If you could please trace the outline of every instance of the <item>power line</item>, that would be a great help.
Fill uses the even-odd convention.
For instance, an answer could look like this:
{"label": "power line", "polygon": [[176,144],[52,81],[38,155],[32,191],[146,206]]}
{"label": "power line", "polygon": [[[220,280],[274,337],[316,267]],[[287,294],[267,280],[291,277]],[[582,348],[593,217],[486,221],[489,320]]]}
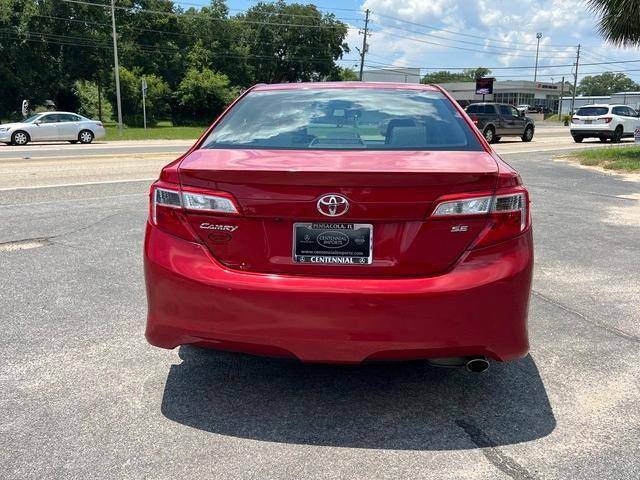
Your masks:
{"label": "power line", "polygon": [[[171,35],[197,39],[198,40],[205,40],[202,36],[180,32],[162,31],[164,30],[150,29],[137,27],[133,27],[126,25],[121,27],[121,36],[122,34],[122,30],[128,31],[157,33],[164,35]],[[50,19],[57,20],[108,27],[111,28],[111,24],[107,23],[95,22],[82,19],[67,19],[69,18],[34,14],[33,16]],[[266,44],[271,45],[280,44],[280,42],[271,42],[264,40],[260,40],[252,43],[243,43],[247,45]],[[242,33],[239,38],[243,38]],[[106,33],[105,31],[100,33]]]}
{"label": "power line", "polygon": [[[534,50],[527,49],[523,49],[511,46],[488,45],[479,43],[478,41],[469,41],[449,38],[428,33],[411,30],[401,27],[378,23],[383,27],[391,29],[398,30],[408,33],[415,34],[436,39],[465,44],[472,45],[482,48],[483,47],[494,49],[502,49],[510,52],[514,51],[523,52],[531,52]],[[505,55],[505,52],[494,52],[500,54]],[[556,58],[554,57],[539,57],[542,58]],[[556,52],[564,52],[564,50],[559,50]],[[556,51],[551,49],[546,51]],[[483,54],[487,50],[482,50]],[[383,32],[381,29],[377,31]],[[531,55],[532,59],[535,55]],[[396,34],[391,33],[392,35]]]}
{"label": "power line", "polygon": [[[0,33],[15,35],[12,37],[4,36],[3,39],[35,42],[86,48],[113,49],[109,43],[103,43],[95,42],[79,37],[68,37],[61,35],[47,34],[40,32],[31,32],[44,38],[21,38],[18,33],[4,29],[0,29]],[[293,57],[277,58],[273,56],[265,55],[249,54],[245,55],[217,53],[216,56],[225,58],[252,59],[288,62],[290,61],[299,62],[325,62],[331,60],[338,62],[351,63],[355,64],[359,59],[348,59],[344,58],[336,59],[332,57],[313,57],[309,56],[305,57]],[[160,53],[175,54],[179,49],[164,49],[148,45],[138,44],[133,43],[119,46],[120,50],[133,50],[134,52],[141,51],[144,53]],[[76,43],[79,39],[82,43]]]}
{"label": "power line", "polygon": [[[316,8],[320,10],[332,10],[339,11],[356,12],[364,14],[364,10],[360,9],[337,8],[333,7],[323,6],[319,5],[315,5]],[[264,1],[265,0],[244,0],[248,3],[260,3]]]}
{"label": "power line", "polygon": [[[234,18],[209,18],[206,20],[224,22],[234,22],[248,24],[254,24],[264,26],[280,26],[304,28],[331,29],[340,29],[345,27],[351,30],[357,30],[357,27],[350,27],[344,24],[340,25],[299,24],[287,23],[276,23],[245,20]],[[180,13],[157,10],[116,6],[115,9],[153,14],[187,18],[198,18],[199,13],[195,13],[191,14],[187,12]],[[102,7],[107,7],[109,6],[101,3],[88,2],[83,0],[61,0],[67,3],[79,4],[84,5]]]}
{"label": "power line", "polygon": [[[407,66],[403,68],[418,68],[422,70],[465,70],[477,68],[476,66],[458,67],[443,67]],[[640,59],[629,60],[614,62],[599,62],[581,63],[581,67],[588,66],[592,66],[616,64],[640,63]],[[491,66],[483,67],[492,70],[501,70],[524,69],[535,69],[534,65],[529,66],[514,66],[510,67],[498,66]],[[568,67],[573,67],[574,63],[569,64],[546,65],[537,67],[541,69]],[[369,61],[369,63],[378,63],[382,66],[389,66],[393,67],[395,65],[389,64],[385,64],[378,62]]]}
{"label": "power line", "polygon": [[[485,54],[505,55],[505,52],[500,52],[494,51],[473,49],[464,47],[455,46],[447,45],[440,43],[424,40],[417,38],[393,33],[392,35],[393,37],[406,39],[425,44],[445,47],[446,48]],[[534,55],[507,54],[511,57],[528,58],[533,58],[536,56]],[[558,58],[554,56],[555,57],[539,57],[542,58]]]}
{"label": "power line", "polygon": [[[507,44],[511,44],[515,42],[512,42],[488,38],[485,36],[471,34],[467,34],[441,28],[424,24],[413,22],[384,14],[375,13],[377,16],[412,25],[460,36],[480,39],[491,42]],[[575,47],[575,45],[556,45],[550,44],[547,46],[554,47]],[[535,46],[535,43],[525,44],[527,43],[521,43],[524,45],[528,45]]]}
{"label": "power line", "polygon": [[[538,77],[545,78],[554,78],[564,76],[573,76],[574,72],[564,72],[566,73],[539,74]],[[640,68],[636,69],[629,69],[621,71],[605,71],[589,72],[589,74],[617,73],[640,72]],[[520,78],[524,79],[532,77],[529,75],[491,75],[495,78],[513,79]],[[391,75],[406,76],[407,72],[403,70],[394,70],[394,68],[385,68]],[[367,63],[365,66],[369,68],[378,69],[381,67]],[[395,69],[408,68],[412,67],[407,67],[395,66]],[[467,81],[465,80],[452,80],[452,82],[463,81]]]}
{"label": "power line", "polygon": [[[297,14],[281,12],[275,12],[264,10],[260,10],[253,8],[250,13],[258,13],[267,15],[282,16],[304,18],[312,18],[317,19],[318,17],[314,15],[309,15]],[[185,5],[198,7],[203,8],[209,8],[211,4],[199,4],[177,0],[174,0],[174,4],[179,5]],[[336,19],[343,21],[362,21],[362,18],[344,18],[336,16]],[[228,11],[232,12],[245,13],[249,13],[249,10],[238,9],[234,8],[227,8]],[[326,14],[326,11],[321,11],[317,6],[316,8],[320,12]],[[332,11],[329,13],[333,15]],[[356,10],[352,11],[360,12]]]}

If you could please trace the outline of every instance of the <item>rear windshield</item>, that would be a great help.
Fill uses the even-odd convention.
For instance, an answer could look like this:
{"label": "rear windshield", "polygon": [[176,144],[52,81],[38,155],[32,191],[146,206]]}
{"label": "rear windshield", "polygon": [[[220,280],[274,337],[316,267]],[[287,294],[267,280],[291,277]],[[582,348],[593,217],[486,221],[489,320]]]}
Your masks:
{"label": "rear windshield", "polygon": [[485,104],[472,104],[467,107],[466,112],[469,114],[495,114],[495,110],[493,105]]}
{"label": "rear windshield", "polygon": [[608,107],[581,107],[577,110],[576,115],[583,116],[597,116],[604,115],[608,113]]}
{"label": "rear windshield", "polygon": [[298,149],[322,150],[326,149],[387,150],[482,150],[477,138],[449,100],[438,92],[411,90],[346,88],[342,89],[304,89],[251,92],[228,112],[204,142],[203,148]]}

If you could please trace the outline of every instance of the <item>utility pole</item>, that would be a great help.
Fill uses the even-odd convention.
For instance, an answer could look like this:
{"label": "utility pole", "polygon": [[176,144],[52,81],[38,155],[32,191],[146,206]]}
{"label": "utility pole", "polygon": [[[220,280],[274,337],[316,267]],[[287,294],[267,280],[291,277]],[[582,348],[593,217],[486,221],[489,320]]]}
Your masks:
{"label": "utility pole", "polygon": [[563,75],[562,79],[561,90],[558,107],[558,120],[561,121],[561,117],[563,100],[565,78]]}
{"label": "utility pole", "polygon": [[101,122],[102,120],[102,111],[101,92],[101,83],[100,78],[98,78],[97,83],[98,103],[98,117]]}
{"label": "utility pole", "polygon": [[146,100],[147,84],[146,77],[143,76],[141,82],[142,97],[143,107],[143,120],[144,128],[146,131],[147,127],[146,108]]}
{"label": "utility pole", "polygon": [[571,106],[571,110],[570,114],[573,115],[575,105],[575,101],[577,85],[578,70],[579,66],[580,53],[581,45],[579,44],[577,48],[577,54],[574,75],[574,80],[572,98]]}
{"label": "utility pole", "polygon": [[534,87],[535,89],[535,84],[537,80],[538,57],[539,51],[540,39],[543,37],[542,33],[538,32],[536,35],[537,41],[536,58],[535,62],[534,79]]}
{"label": "utility pole", "polygon": [[118,125],[119,133],[122,134],[123,126],[122,120],[121,97],[120,89],[119,66],[118,56],[117,37],[115,17],[115,0],[111,0],[112,33],[113,37],[114,61],[115,78],[116,88],[117,111],[118,119]]}
{"label": "utility pole", "polygon": [[356,47],[360,54],[360,61],[359,80],[362,81],[363,79],[363,71],[365,56],[368,50],[367,37],[370,35],[368,31],[368,26],[370,11],[369,9],[366,9],[365,14],[365,22],[363,31],[359,31],[359,34],[363,34],[363,38],[362,51]]}

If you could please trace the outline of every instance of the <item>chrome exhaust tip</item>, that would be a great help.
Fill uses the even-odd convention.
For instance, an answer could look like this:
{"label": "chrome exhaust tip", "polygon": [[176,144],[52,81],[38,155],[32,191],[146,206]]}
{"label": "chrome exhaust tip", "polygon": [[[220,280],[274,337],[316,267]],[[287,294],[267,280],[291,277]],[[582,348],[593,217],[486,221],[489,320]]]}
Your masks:
{"label": "chrome exhaust tip", "polygon": [[468,360],[466,364],[466,369],[470,372],[476,373],[480,373],[484,372],[488,369],[490,365],[488,360],[484,357],[475,357]]}

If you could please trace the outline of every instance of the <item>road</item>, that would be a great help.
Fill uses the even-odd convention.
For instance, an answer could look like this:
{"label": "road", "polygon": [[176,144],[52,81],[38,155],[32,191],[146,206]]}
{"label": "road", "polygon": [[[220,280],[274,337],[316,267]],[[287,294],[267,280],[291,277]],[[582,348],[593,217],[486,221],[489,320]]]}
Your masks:
{"label": "road", "polygon": [[[423,363],[356,366],[321,366],[187,348],[166,351],[149,346],[144,339],[145,297],[142,278],[141,255],[148,181],[134,181],[140,175],[157,176],[149,159],[124,163],[126,178],[102,172],[96,163],[84,170],[71,162],[68,173],[55,173],[68,165],[52,158],[51,171],[23,178],[32,166],[1,159],[0,224],[0,353],[0,412],[0,478],[7,479],[77,478],[372,479],[640,479],[640,307],[638,297],[640,286],[640,184],[554,160],[554,152],[542,152],[554,142],[508,143],[498,145],[507,161],[519,169],[532,194],[536,249],[536,264],[530,315],[531,354],[519,362],[493,365],[485,375],[429,367]],[[46,184],[112,181],[112,183],[40,188]],[[14,172],[13,185],[3,177]]]}
{"label": "road", "polygon": [[[39,186],[64,185],[91,182],[108,182],[128,180],[150,180],[155,178],[161,167],[184,152],[192,145],[194,141],[143,141],[137,142],[124,141],[120,142],[99,142],[89,145],[73,145],[65,143],[32,144],[22,147],[0,146],[0,190]],[[579,145],[574,143],[566,127],[539,127],[532,143],[524,143],[518,138],[504,137],[494,148],[500,153],[520,153],[571,150],[578,148],[602,147],[598,141],[588,140]]]}

